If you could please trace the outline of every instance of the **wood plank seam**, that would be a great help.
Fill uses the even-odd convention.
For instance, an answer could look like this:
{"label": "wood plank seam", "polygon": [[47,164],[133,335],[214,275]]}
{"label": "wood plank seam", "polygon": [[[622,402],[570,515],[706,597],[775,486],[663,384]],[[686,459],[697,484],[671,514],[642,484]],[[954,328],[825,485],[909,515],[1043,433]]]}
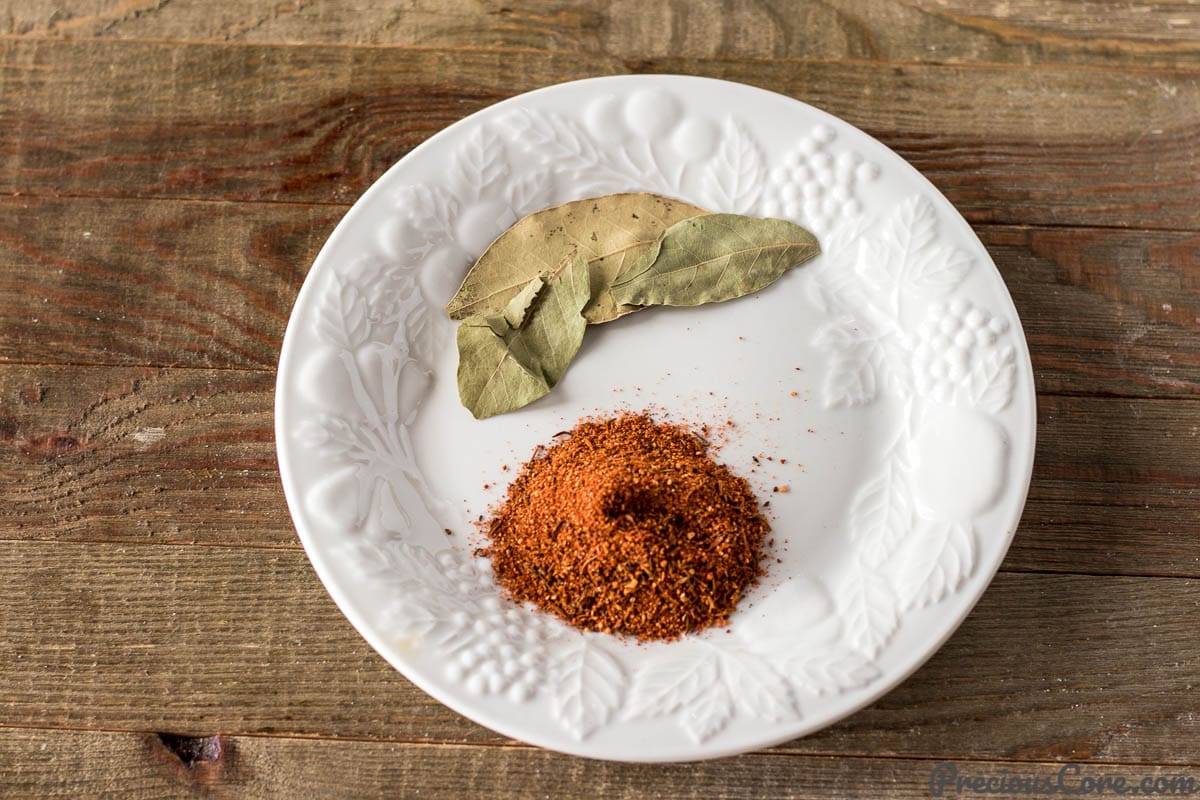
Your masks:
{"label": "wood plank seam", "polygon": [[604,50],[579,49],[563,50],[510,46],[390,44],[320,42],[310,43],[145,37],[133,37],[114,39],[99,37],[85,39],[0,33],[0,42],[43,43],[54,45],[83,42],[102,42],[109,46],[148,44],[222,48],[258,48],[301,49],[314,46],[326,49],[466,53],[517,55],[574,55],[598,58],[610,58],[633,73],[653,72],[655,63],[683,58],[698,61],[752,64],[828,65],[937,68],[1034,71],[1050,69],[1100,73],[1176,75],[1190,77],[1200,75],[1200,67],[1147,65],[1136,64],[1116,66],[1053,61],[1038,62],[946,61],[931,59],[898,59],[835,57],[699,56],[615,55]]}
{"label": "wood plank seam", "polygon": [[[152,195],[71,191],[47,191],[36,188],[16,192],[0,193],[0,199],[58,200],[79,200],[97,202],[194,203],[234,206],[274,206],[350,210],[355,203],[337,200],[300,200],[264,197],[251,199],[202,196]],[[980,219],[969,222],[972,230],[1005,229],[1035,231],[1046,230],[1116,232],[1132,234],[1141,233],[1156,233],[1175,234],[1200,233],[1200,227],[1159,227],[1143,225],[1128,226],[1102,223],[1059,223],[1052,220],[1032,222],[1009,222]],[[1190,181],[1182,181],[1179,185],[1187,185]],[[0,269],[7,265],[0,261]]]}
{"label": "wood plank seam", "polygon": [[[826,759],[861,758],[874,760],[941,763],[1058,766],[1069,763],[1100,766],[1107,768],[1140,767],[1200,768],[1200,760],[1146,761],[1133,759],[1073,760],[1067,757],[1057,760],[996,756],[974,757],[955,754],[893,753],[862,750],[790,750],[778,747],[754,751],[754,755],[782,759]],[[476,749],[521,751],[534,753],[543,752],[543,748],[516,740],[475,741],[469,742],[431,738],[371,737],[340,734],[319,734],[240,732],[212,731],[205,733],[180,734],[187,736],[216,736],[220,738],[307,742],[330,742],[372,745],[396,745],[420,748],[454,749],[467,751]],[[7,730],[54,733],[63,732],[77,733],[156,736],[165,733],[134,728],[57,726],[53,725],[27,725],[0,721],[0,732]]]}

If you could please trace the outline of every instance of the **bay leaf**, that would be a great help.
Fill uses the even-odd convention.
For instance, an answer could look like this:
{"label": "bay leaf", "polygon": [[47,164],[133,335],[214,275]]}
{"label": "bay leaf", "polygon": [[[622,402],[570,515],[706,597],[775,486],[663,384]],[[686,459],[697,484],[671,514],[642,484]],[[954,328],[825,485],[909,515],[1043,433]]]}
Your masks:
{"label": "bay leaf", "polygon": [[543,277],[538,276],[533,279],[517,294],[512,298],[498,316],[488,317],[489,325],[497,335],[504,336],[513,330],[521,327],[531,305],[547,284]]}
{"label": "bay leaf", "polygon": [[477,314],[464,319],[457,332],[459,359],[457,378],[460,401],[478,420],[522,407],[547,394],[561,378],[580,347],[587,323],[582,313],[590,297],[590,289],[587,258],[577,256],[564,266],[552,282],[538,274],[525,283],[498,313],[489,315]]}
{"label": "bay leaf", "polygon": [[660,240],[644,252],[636,264],[618,276],[611,286],[611,293],[616,303],[639,306],[658,305],[691,306],[733,299],[765,288],[789,270],[815,257],[821,251],[813,233],[786,220],[753,218],[732,214],[709,214],[684,220],[669,227]]}
{"label": "bay leaf", "polygon": [[654,244],[670,224],[708,212],[682,201],[650,193],[620,193],[566,203],[525,216],[497,238],[478,259],[445,309],[452,320],[464,319],[474,314],[495,315],[536,276],[544,276],[548,283],[554,283],[559,272],[579,254],[592,263],[591,303],[584,313],[589,322],[598,323],[612,320],[637,308],[619,308],[608,290],[611,279],[638,261],[643,252]]}

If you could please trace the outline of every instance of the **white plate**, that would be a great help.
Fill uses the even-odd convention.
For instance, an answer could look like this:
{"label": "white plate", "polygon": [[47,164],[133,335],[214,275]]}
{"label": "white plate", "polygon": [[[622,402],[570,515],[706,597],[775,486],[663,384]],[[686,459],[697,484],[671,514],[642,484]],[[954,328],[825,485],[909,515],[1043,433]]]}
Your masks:
{"label": "white plate", "polygon": [[[276,435],[283,484],[300,539],[334,601],[373,647],[414,683],[453,709],[505,735],[557,750],[606,759],[657,761],[709,758],[769,746],[817,730],[873,701],[904,679],[947,639],[985,589],[1010,543],[1029,486],[1035,431],[1035,397],[1028,351],[1012,302],[990,256],[947,200],[903,159],[852,126],[793,99],[737,84],[686,76],[605,77],[555,86],[490,106],[431,138],[383,175],[348,213],[324,246],[299,295],[285,337],[277,382]],[[677,419],[737,424],[720,456],[771,501],[776,541],[767,580],[741,605],[729,628],[666,644],[641,645],[577,630],[500,598],[485,561],[472,557],[472,521],[497,499],[517,463],[582,414],[648,405],[662,406]],[[478,422],[456,400],[453,326],[440,311],[476,255],[520,215],[567,200],[626,190],[653,190],[716,210],[789,217],[817,232],[825,253],[753,298],[696,309],[659,309],[590,329],[579,357],[551,395],[521,411]],[[775,457],[755,468],[752,454]]]}

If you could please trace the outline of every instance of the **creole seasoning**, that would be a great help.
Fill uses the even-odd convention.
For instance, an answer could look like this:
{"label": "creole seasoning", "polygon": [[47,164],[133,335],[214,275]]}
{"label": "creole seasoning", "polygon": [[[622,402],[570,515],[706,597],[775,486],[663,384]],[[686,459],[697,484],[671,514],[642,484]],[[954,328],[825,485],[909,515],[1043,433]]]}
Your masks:
{"label": "creole seasoning", "polygon": [[710,458],[708,443],[682,426],[656,422],[645,414],[624,414],[613,418],[585,420],[549,448],[539,448],[508,489],[507,496],[485,527],[491,545],[480,552],[490,557],[498,582],[518,601],[528,601],[582,629],[633,635],[641,639],[672,639],[689,632],[725,624],[745,590],[762,575],[761,549],[769,527],[747,482]]}

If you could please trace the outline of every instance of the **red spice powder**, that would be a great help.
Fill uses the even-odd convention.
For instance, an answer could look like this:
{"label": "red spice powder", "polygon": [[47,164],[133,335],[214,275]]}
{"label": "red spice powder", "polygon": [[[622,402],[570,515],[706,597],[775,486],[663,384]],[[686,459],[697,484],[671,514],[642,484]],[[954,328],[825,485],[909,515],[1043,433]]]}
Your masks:
{"label": "red spice powder", "polygon": [[490,557],[498,583],[517,601],[528,601],[582,629],[632,635],[641,639],[670,639],[709,627],[725,625],[744,592],[762,575],[762,546],[769,527],[747,482],[710,458],[708,442],[682,426],[657,422],[645,414],[626,413],[615,417],[585,420],[549,448],[539,448],[519,473],[493,517],[484,526],[491,544],[479,552]]}

